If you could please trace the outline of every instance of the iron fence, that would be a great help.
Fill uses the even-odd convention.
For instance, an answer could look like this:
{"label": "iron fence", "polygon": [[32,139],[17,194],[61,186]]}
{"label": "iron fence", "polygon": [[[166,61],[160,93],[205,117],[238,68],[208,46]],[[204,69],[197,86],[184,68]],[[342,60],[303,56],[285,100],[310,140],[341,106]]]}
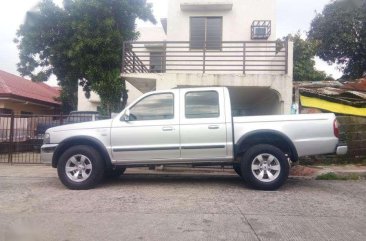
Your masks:
{"label": "iron fence", "polygon": [[0,114],[0,163],[21,164],[37,164],[41,163],[40,154],[40,149],[42,145],[45,132],[48,128],[63,125],[103,119],[108,119],[108,117],[89,115],[66,116],[61,114],[59,115],[13,115],[15,114],[8,115]]}
{"label": "iron fence", "polygon": [[244,73],[263,73],[288,74],[288,42],[272,41],[226,41],[220,42],[220,47],[216,49],[209,47],[208,43],[204,42],[202,48],[192,48],[190,41],[170,41],[158,42],[128,41],[123,43],[123,54],[122,73],[157,73],[180,72],[196,72],[211,73],[224,72]]}
{"label": "iron fence", "polygon": [[349,149],[348,156],[355,157],[359,157],[366,158],[366,118],[362,117],[352,116],[337,116],[338,121],[340,122],[341,132],[341,138],[340,138],[343,142],[347,143]]}

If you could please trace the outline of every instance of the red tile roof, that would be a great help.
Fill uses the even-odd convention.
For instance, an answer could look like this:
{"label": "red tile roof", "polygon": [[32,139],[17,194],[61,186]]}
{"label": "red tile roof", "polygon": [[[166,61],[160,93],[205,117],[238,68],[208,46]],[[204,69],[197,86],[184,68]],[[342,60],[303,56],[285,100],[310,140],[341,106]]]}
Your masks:
{"label": "red tile roof", "polygon": [[60,89],[52,87],[44,83],[39,83],[33,82],[24,78],[8,73],[4,71],[0,70],[0,96],[10,96],[13,98],[19,98],[52,104],[53,105],[60,105],[60,102],[54,100],[60,96]]}

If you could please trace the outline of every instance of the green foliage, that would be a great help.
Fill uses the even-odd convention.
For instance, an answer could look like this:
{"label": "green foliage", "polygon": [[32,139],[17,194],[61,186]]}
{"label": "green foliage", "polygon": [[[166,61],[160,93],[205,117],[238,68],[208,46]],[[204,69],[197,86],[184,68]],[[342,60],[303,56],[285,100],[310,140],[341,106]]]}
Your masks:
{"label": "green foliage", "polygon": [[18,29],[16,42],[20,51],[20,61],[18,65],[18,71],[24,76],[30,76],[33,80],[46,81],[53,73],[57,76],[62,92],[61,99],[75,109],[77,101],[77,89],[79,84],[83,87],[86,97],[90,97],[90,91],[94,91],[99,94],[102,104],[102,109],[108,114],[114,111],[118,111],[122,108],[121,99],[126,101],[127,95],[124,81],[120,77],[120,70],[122,62],[122,45],[123,41],[136,39],[138,35],[135,28],[135,22],[137,18],[155,23],[151,4],[147,4],[145,0],[65,0],[62,8],[54,4],[52,0],[42,0],[34,10],[28,12],[25,23]]}
{"label": "green foliage", "polygon": [[294,42],[294,81],[320,81],[324,80],[328,78],[325,72],[316,70],[315,67],[315,63],[314,58],[316,54],[317,44],[316,42],[308,40],[301,39],[301,35],[298,31],[298,33],[294,35],[288,35],[284,40],[288,40]]}
{"label": "green foliage", "polygon": [[318,42],[317,56],[330,63],[335,63],[340,64],[343,68],[345,78],[358,78],[366,74],[366,0],[336,0],[325,6],[324,10],[315,17],[312,22],[309,34],[309,38]]}

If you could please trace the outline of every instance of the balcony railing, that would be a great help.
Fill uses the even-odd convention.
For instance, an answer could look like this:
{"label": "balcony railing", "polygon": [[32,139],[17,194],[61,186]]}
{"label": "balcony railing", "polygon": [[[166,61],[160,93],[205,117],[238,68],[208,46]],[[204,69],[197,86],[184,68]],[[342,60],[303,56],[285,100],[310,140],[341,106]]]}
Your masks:
{"label": "balcony railing", "polygon": [[241,42],[231,41],[221,42],[221,47],[212,49],[212,45],[204,43],[202,49],[191,49],[190,42],[174,41],[176,42],[163,41],[165,42],[124,42],[123,47],[123,56],[122,73],[165,73],[188,72],[213,73],[225,72],[226,73],[263,73],[288,74],[288,46],[287,42],[265,41],[253,41]]}

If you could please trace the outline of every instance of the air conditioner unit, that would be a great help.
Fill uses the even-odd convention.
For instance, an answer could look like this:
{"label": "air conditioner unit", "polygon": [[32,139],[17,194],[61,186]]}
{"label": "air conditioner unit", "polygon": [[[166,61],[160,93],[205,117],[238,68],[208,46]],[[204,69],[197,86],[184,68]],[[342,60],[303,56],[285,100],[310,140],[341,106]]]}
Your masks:
{"label": "air conditioner unit", "polygon": [[258,38],[266,38],[267,34],[267,28],[265,27],[254,27],[254,36]]}
{"label": "air conditioner unit", "polygon": [[265,40],[269,38],[271,34],[271,21],[269,20],[258,20],[254,21],[251,27],[251,37],[253,40],[258,39],[265,39]]}

